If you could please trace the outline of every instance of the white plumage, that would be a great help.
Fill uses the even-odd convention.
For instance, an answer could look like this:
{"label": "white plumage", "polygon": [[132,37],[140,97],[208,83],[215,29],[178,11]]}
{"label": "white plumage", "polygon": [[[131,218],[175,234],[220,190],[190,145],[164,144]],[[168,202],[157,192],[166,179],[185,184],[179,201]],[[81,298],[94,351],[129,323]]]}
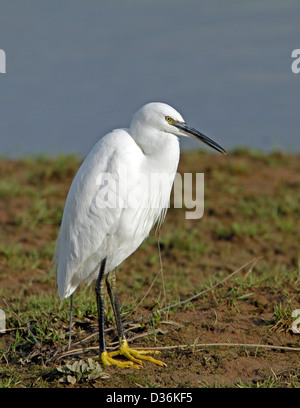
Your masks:
{"label": "white plumage", "polygon": [[[187,126],[179,113],[168,105],[161,103],[150,103],[145,105],[134,115],[129,129],[117,129],[107,134],[98,141],[84,161],[75,177],[68,193],[55,252],[54,261],[57,267],[58,292],[61,299],[69,297],[83,280],[88,284],[97,279],[101,263],[105,259],[105,274],[109,273],[136,250],[147,236],[155,223],[164,219],[169,203],[170,195],[179,160],[179,141],[177,136],[191,136],[201,140],[217,150],[225,152],[220,146],[194,129]],[[150,184],[154,175],[166,175],[167,182],[162,185]]]}
{"label": "white plumage", "polygon": [[[149,195],[147,190],[150,186],[150,173],[168,173],[173,183],[179,159],[179,143],[177,137],[170,133],[157,130],[152,126],[153,116],[146,113],[152,107],[158,116],[157,120],[158,124],[161,117],[163,122],[167,114],[171,114],[174,119],[183,121],[182,117],[174,110],[162,104],[148,104],[135,116],[129,129],[117,129],[107,134],[98,141],[84,161],[74,179],[67,197],[57,244],[55,258],[57,265],[58,291],[61,299],[69,297],[83,280],[88,284],[97,278],[101,260],[107,256],[106,273],[116,267],[136,250],[148,235],[151,229],[161,214],[168,206],[172,184],[167,191],[161,191],[160,195]],[[101,208],[99,204],[102,188],[109,189],[110,193],[108,197],[111,201],[111,207]],[[116,183],[110,183],[103,185],[101,181],[108,173]],[[127,191],[122,190],[121,179],[127,176]],[[128,196],[132,202],[135,198],[134,208],[125,207]],[[156,109],[162,106],[163,110],[160,116]],[[117,184],[117,191],[112,190]],[[145,184],[145,177],[149,183]]]}

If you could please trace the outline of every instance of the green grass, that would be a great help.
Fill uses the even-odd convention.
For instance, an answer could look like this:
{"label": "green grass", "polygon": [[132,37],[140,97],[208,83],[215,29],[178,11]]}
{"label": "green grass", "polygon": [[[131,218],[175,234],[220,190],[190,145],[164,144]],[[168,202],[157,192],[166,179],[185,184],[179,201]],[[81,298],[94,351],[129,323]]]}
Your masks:
{"label": "green grass", "polygon": [[[298,340],[290,337],[291,312],[299,307],[300,269],[300,232],[298,227],[300,194],[299,158],[276,152],[267,156],[257,151],[239,149],[231,153],[228,161],[222,157],[212,163],[209,156],[201,152],[183,156],[180,171],[205,171],[205,214],[202,220],[184,220],[185,209],[170,209],[161,230],[160,241],[163,272],[157,278],[151,290],[137,310],[135,309],[152,284],[161,268],[157,244],[158,236],[153,233],[119,269],[117,276],[118,291],[120,295],[122,317],[127,321],[141,314],[147,315],[156,311],[153,318],[143,323],[137,332],[149,329],[150,343],[163,341],[156,331],[163,320],[176,320],[177,313],[210,311],[215,314],[212,321],[203,321],[203,330],[224,330],[228,339],[234,343],[234,333],[226,331],[228,325],[243,316],[244,321],[260,321],[258,328],[245,324],[240,331],[246,337],[257,333],[258,337],[279,341],[277,336],[286,336],[285,342]],[[50,266],[67,193],[71,182],[80,164],[78,157],[62,155],[56,158],[39,157],[15,161],[0,160],[0,224],[0,308],[5,310],[9,335],[0,335],[0,387],[37,387],[60,386],[59,377],[53,366],[47,362],[53,350],[65,348],[68,340],[69,300],[61,302],[57,295],[55,275]],[[78,339],[97,331],[97,310],[93,286],[81,286],[74,295],[74,338]],[[258,380],[237,379],[234,386],[246,388],[299,387],[299,372],[288,367],[280,374],[264,375]],[[239,267],[254,257],[259,258],[252,272],[244,271],[223,284],[206,293],[196,302],[189,302],[170,310],[168,314],[156,313],[166,303],[172,305],[211,287]],[[214,361],[214,387],[227,387],[226,381],[216,379],[223,370],[212,352],[202,359],[191,365],[191,369],[209,374],[210,362]],[[118,378],[121,385],[153,387],[161,386],[158,373],[155,382],[152,376],[121,373]],[[189,341],[192,345],[195,339],[182,340],[175,336],[184,335],[195,322],[185,322],[183,317],[182,329],[174,332],[175,342]],[[267,172],[269,178],[267,190],[258,183],[262,171]],[[240,353],[248,358],[266,358],[266,352],[251,353]],[[36,341],[43,349],[43,353],[26,362],[36,349]],[[106,323],[110,326],[113,322],[112,309],[107,307]],[[275,170],[279,174],[272,179]],[[174,366],[175,371],[182,368]],[[204,382],[198,385],[206,387]]]}

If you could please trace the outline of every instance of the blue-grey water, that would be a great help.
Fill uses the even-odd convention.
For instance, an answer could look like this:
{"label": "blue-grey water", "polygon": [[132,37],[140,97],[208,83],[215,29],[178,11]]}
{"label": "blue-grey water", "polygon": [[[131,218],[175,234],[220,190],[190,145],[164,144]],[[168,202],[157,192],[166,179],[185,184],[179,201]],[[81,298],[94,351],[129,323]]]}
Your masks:
{"label": "blue-grey water", "polygon": [[[150,101],[165,101],[181,112],[187,122],[220,143],[226,149],[243,146],[270,151],[277,149],[293,152],[300,152],[300,75],[292,72],[292,50],[300,48],[300,0],[256,0],[251,2],[231,0],[224,1],[174,0],[87,0],[0,0],[0,48],[6,53],[6,73],[0,73],[0,155],[19,157],[30,154],[53,154],[75,152],[82,156],[86,155],[98,138],[113,128],[129,126],[132,114],[143,104]],[[201,147],[196,141],[185,139],[182,145],[184,149]]]}

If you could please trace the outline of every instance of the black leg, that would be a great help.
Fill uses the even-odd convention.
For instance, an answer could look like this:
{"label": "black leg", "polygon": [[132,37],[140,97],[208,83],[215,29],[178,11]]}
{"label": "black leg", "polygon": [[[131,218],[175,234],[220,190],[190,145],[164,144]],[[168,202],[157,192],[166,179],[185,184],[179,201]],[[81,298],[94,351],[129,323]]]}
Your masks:
{"label": "black leg", "polygon": [[[99,324],[100,346],[100,356],[104,365],[116,365],[119,367],[132,367],[139,368],[142,364],[142,360],[148,360],[160,366],[164,366],[164,363],[148,355],[149,354],[156,354],[158,351],[148,350],[135,350],[129,347],[125,337],[123,326],[121,319],[119,304],[116,289],[116,281],[115,270],[108,273],[106,279],[107,288],[111,303],[113,308],[118,334],[120,346],[118,351],[111,351],[109,354],[105,349],[104,337],[103,318],[104,308],[103,287],[105,264],[105,259],[101,265],[99,276],[96,285],[96,290],[98,306]],[[129,361],[122,361],[114,359],[114,357],[119,355],[125,357]]]}
{"label": "black leg", "polygon": [[117,293],[116,288],[116,281],[115,270],[113,270],[107,275],[106,280],[107,288],[111,303],[113,308],[119,339],[120,342],[124,341],[125,339],[124,331],[123,326],[121,319],[120,311]]}
{"label": "black leg", "polygon": [[69,337],[68,350],[70,350],[71,346],[72,327],[73,315],[73,293],[70,297],[70,317],[69,321],[70,319],[69,330]]}
{"label": "black leg", "polygon": [[106,262],[106,258],[104,258],[101,263],[98,277],[95,286],[95,290],[97,302],[98,319],[99,331],[99,357],[106,350],[104,334],[104,275]]}

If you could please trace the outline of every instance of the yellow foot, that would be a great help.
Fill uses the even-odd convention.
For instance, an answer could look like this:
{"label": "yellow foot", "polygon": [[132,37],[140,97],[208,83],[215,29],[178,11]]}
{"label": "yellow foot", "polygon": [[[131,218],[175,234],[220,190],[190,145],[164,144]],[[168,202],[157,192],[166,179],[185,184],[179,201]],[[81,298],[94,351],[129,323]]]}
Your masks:
{"label": "yellow foot", "polygon": [[[129,347],[127,342],[125,339],[121,344],[119,350],[111,352],[104,351],[101,355],[101,360],[104,365],[116,365],[122,368],[129,367],[133,367],[139,369],[142,365],[142,360],[146,360],[160,366],[166,366],[166,364],[159,360],[155,359],[147,354],[158,354],[160,351],[152,350],[136,350]],[[112,358],[119,355],[121,355],[127,358],[128,361],[123,361]]]}

